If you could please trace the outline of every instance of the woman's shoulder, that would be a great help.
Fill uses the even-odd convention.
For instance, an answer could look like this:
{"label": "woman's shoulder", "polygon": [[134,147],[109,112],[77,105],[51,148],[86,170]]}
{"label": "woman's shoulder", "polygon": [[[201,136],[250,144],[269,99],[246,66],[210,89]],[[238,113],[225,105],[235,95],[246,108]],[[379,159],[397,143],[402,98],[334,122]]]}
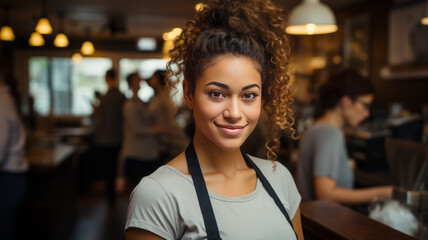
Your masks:
{"label": "woman's shoulder", "polygon": [[277,161],[275,161],[259,158],[260,157],[249,156],[251,159],[253,161],[266,177],[275,176],[284,177],[291,177],[291,173],[289,171],[284,165]]}
{"label": "woman's shoulder", "polygon": [[330,124],[326,123],[317,123],[315,124],[309,128],[305,134],[305,138],[319,138],[326,139],[337,138],[341,138],[343,134],[341,129]]}

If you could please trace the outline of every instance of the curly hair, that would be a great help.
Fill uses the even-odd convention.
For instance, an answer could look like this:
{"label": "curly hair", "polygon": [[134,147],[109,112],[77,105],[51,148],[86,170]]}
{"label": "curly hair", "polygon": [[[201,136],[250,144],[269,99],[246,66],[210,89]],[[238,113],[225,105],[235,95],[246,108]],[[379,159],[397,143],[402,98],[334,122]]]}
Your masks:
{"label": "curly hair", "polygon": [[[228,54],[247,57],[259,64],[262,81],[262,99],[263,107],[268,116],[268,138],[265,145],[268,150],[267,159],[276,160],[280,144],[279,138],[284,132],[283,130],[289,129],[292,137],[295,136],[293,113],[290,107],[292,103],[293,83],[289,75],[288,65],[290,57],[290,44],[285,32],[286,23],[284,19],[285,11],[279,8],[269,0],[211,0],[201,11],[197,12],[193,20],[188,21],[182,32],[174,41],[174,46],[170,53],[171,59],[167,65],[168,75],[175,75],[177,80],[183,73],[190,87],[194,92],[194,83],[200,77],[207,66],[218,56]],[[179,70],[172,71],[175,64]]]}

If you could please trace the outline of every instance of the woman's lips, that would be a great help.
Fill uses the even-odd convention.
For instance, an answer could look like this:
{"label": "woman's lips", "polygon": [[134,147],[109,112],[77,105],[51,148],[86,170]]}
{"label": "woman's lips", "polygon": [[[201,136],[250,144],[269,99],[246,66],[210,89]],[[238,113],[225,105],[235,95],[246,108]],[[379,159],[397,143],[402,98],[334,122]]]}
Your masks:
{"label": "woman's lips", "polygon": [[245,126],[233,125],[222,125],[216,124],[216,126],[220,128],[225,134],[231,136],[235,136],[241,133],[241,132]]}

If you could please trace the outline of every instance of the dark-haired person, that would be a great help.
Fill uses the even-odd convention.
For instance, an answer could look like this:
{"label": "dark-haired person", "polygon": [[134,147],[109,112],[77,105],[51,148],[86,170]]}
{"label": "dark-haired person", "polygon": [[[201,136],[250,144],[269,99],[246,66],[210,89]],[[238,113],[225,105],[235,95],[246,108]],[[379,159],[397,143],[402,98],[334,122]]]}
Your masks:
{"label": "dark-haired person", "polygon": [[118,178],[116,182],[116,188],[120,193],[124,187],[126,178],[135,187],[143,177],[149,175],[162,165],[160,157],[160,144],[156,137],[160,133],[164,131],[164,128],[161,124],[157,123],[155,118],[148,112],[148,108],[142,100],[137,96],[140,89],[141,78],[137,71],[128,75],[126,79],[129,87],[133,93],[132,97],[125,101],[122,112],[124,123],[123,121],[124,139],[120,155],[120,159],[118,169]]}
{"label": "dark-haired person", "polygon": [[165,131],[158,134],[157,138],[160,144],[162,156],[161,155],[162,160],[170,160],[184,150],[189,142],[188,138],[182,128],[176,123],[175,116],[176,110],[172,102],[170,92],[167,86],[167,78],[165,70],[157,70],[147,81],[148,85],[154,89],[154,95],[149,104],[149,113],[155,117],[157,123],[165,127]]}
{"label": "dark-haired person", "polygon": [[[289,46],[285,31],[284,12],[268,0],[211,0],[187,26],[175,42],[168,67],[169,71],[177,66],[176,76],[184,73],[183,89],[186,104],[193,112],[195,131],[193,138],[186,150],[150,175],[144,178],[134,190],[131,196],[126,225],[126,236],[127,240],[168,239],[280,239],[303,239],[299,206],[301,197],[290,173],[282,164],[274,162],[278,148],[280,130],[292,126],[291,94],[293,85],[288,74]],[[241,151],[241,147],[257,124],[262,108],[267,112],[270,132],[267,144],[269,161],[249,156]]]}
{"label": "dark-haired person", "polygon": [[118,89],[119,82],[116,78],[116,72],[113,68],[106,72],[105,79],[108,89],[107,93],[100,98],[99,106],[95,108],[92,118],[94,119],[95,125],[95,130],[93,138],[93,150],[95,157],[95,164],[94,168],[95,174],[95,180],[105,181],[106,185],[106,194],[110,205],[115,204],[115,183],[117,171],[118,158],[123,138],[123,129],[122,108],[123,104],[126,99],[124,95]]}
{"label": "dark-haired person", "polygon": [[26,137],[25,130],[19,114],[19,98],[14,80],[9,71],[5,63],[0,62],[0,191],[1,195],[0,200],[0,239],[5,240],[12,240],[15,228],[15,220],[18,209],[24,199],[26,188],[26,179],[25,174],[28,168],[28,164],[25,158],[25,150],[24,152]]}
{"label": "dark-haired person", "polygon": [[386,200],[392,197],[393,186],[387,186],[359,189],[353,189],[354,183],[354,175],[352,170],[348,163],[348,156],[345,143],[343,127],[357,127],[363,120],[369,116],[369,107],[373,100],[373,88],[369,79],[364,77],[354,70],[350,69],[346,69],[332,75],[327,83],[321,86],[319,93],[319,107],[322,114],[306,132],[299,145],[298,182],[299,189],[304,198],[311,200],[320,199],[333,201],[349,205],[367,203],[375,199]]}

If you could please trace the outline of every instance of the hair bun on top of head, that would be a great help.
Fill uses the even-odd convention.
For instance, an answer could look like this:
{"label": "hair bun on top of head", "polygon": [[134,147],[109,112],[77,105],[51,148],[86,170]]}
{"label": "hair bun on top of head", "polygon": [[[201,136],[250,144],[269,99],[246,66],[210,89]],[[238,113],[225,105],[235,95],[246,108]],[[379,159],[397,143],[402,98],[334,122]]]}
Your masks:
{"label": "hair bun on top of head", "polygon": [[[262,99],[264,109],[269,119],[267,123],[269,131],[267,146],[269,159],[275,159],[279,146],[280,129],[289,129],[293,137],[295,132],[292,126],[294,122],[291,106],[292,102],[293,83],[289,75],[288,65],[290,54],[290,44],[285,31],[286,26],[285,11],[279,8],[270,0],[211,0],[201,11],[197,12],[194,18],[187,23],[181,34],[174,42],[174,47],[170,52],[171,59],[167,66],[169,74],[174,74],[178,78],[183,74],[191,89],[210,62],[210,57],[216,57],[215,52],[226,47],[224,53],[249,57],[259,63],[262,77]],[[244,49],[249,46],[249,50],[245,53]],[[206,58],[203,51],[208,53]],[[234,45],[235,39],[238,44]],[[236,48],[240,51],[235,52]]]}

